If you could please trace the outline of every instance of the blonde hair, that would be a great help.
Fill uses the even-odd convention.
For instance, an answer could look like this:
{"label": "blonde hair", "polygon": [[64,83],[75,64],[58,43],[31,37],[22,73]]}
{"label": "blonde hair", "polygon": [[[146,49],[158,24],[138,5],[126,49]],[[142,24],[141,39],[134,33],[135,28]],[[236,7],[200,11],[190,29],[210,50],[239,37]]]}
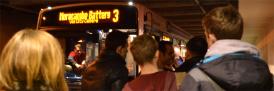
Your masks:
{"label": "blonde hair", "polygon": [[36,83],[34,82],[42,82],[41,84],[54,91],[67,91],[68,89],[64,77],[64,59],[62,50],[59,43],[53,36],[48,33],[44,31],[35,30],[29,29],[23,29],[15,34],[8,42],[5,46],[0,57],[0,87],[10,90],[20,90],[20,86],[22,86],[21,82],[26,82],[23,85],[25,89],[30,90],[34,90]]}

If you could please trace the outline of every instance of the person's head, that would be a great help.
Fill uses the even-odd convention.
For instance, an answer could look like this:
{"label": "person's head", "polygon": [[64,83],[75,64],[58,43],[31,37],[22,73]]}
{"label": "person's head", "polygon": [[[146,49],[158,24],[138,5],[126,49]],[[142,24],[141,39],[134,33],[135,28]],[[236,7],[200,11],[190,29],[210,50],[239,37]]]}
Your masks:
{"label": "person's head", "polygon": [[53,36],[48,33],[44,31],[35,30],[29,29],[25,29],[16,33],[8,42],[5,46],[1,54],[0,59],[0,87],[10,90],[16,90],[23,85],[23,87],[29,90],[33,90],[37,84],[39,84],[50,88],[54,91],[67,91],[67,86],[65,82],[64,75],[64,61],[63,52],[59,43]]}
{"label": "person's head", "polygon": [[81,49],[81,44],[77,44],[73,47],[75,47],[74,50],[76,51],[80,51]]}
{"label": "person's head", "polygon": [[176,65],[175,56],[173,45],[171,42],[165,41],[160,41],[159,44],[159,49],[158,47],[159,51],[159,58],[157,64],[158,62],[158,66],[161,70],[162,69],[172,70],[172,67],[175,63]]}
{"label": "person's head", "polygon": [[239,12],[234,8],[230,5],[229,6],[221,7],[216,8],[212,10],[204,16],[202,22],[203,28],[205,31],[205,33],[208,43],[209,46],[213,44],[215,41],[223,39],[241,39],[243,32],[243,20]]}
{"label": "person's head", "polygon": [[188,41],[186,45],[187,53],[189,56],[189,57],[200,56],[204,56],[206,54],[208,47],[206,39],[201,37],[194,37],[192,38]]}
{"label": "person's head", "polygon": [[130,49],[132,53],[134,60],[137,64],[142,66],[143,65],[149,63],[153,63],[154,60],[158,60],[158,54],[156,53],[158,49],[158,45],[156,40],[155,40],[150,36],[146,35],[142,35],[137,37],[136,37],[131,44]]}
{"label": "person's head", "polygon": [[108,50],[115,51],[123,57],[126,57],[128,44],[128,34],[122,32],[117,30],[115,30],[113,31],[107,35],[105,42],[105,50]]}

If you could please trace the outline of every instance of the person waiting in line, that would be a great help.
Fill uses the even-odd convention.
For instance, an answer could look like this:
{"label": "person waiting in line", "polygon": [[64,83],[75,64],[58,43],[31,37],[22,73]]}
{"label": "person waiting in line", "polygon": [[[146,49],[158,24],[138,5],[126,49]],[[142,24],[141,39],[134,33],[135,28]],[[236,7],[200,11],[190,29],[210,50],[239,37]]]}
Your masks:
{"label": "person waiting in line", "polygon": [[[242,36],[243,32],[243,20],[240,14],[236,9],[229,5],[230,6],[219,7],[214,9],[204,16],[202,21],[202,25],[205,31],[207,41],[209,48],[206,54],[202,64],[195,68],[190,71],[186,76],[183,83],[188,83],[181,86],[181,91],[271,91],[272,86],[273,88],[272,76],[270,72],[266,63],[260,58],[259,53],[255,46],[246,42],[240,40]],[[206,79],[197,79],[199,78],[196,74],[201,74],[203,73],[212,80]]]}
{"label": "person waiting in line", "polygon": [[104,49],[96,60],[89,64],[87,68],[83,73],[82,86],[82,90],[85,91],[121,91],[128,79],[128,71],[126,65],[125,58],[127,53],[128,41],[127,43],[128,35],[128,34],[119,31],[119,30],[115,30],[113,31],[107,35],[105,42],[105,47]]}
{"label": "person waiting in line", "polygon": [[136,37],[131,44],[130,50],[131,50],[134,60],[141,68],[141,71],[140,76],[139,76],[125,85],[125,86],[123,89],[123,91],[175,91],[177,90],[176,86],[175,77],[174,73],[169,71],[161,71],[158,67],[157,61],[158,61],[159,54],[157,41],[152,38],[151,36],[146,35],[142,35],[137,37]]}
{"label": "person waiting in line", "polygon": [[188,72],[193,68],[195,67],[197,63],[198,63],[203,59],[205,54],[207,51],[208,46],[206,41],[207,40],[201,37],[197,36],[198,37],[194,37],[189,40],[186,45],[186,59],[184,63],[177,68],[176,69],[175,71],[178,72]]}
{"label": "person waiting in line", "polygon": [[158,63],[158,67],[162,70],[169,71],[173,71],[175,70],[174,67],[176,63],[175,58],[175,54],[173,46],[171,42],[165,41],[160,41],[159,44],[159,58],[157,62]]}
{"label": "person waiting in line", "polygon": [[0,59],[0,90],[13,91],[69,91],[64,77],[64,59],[60,44],[58,42],[53,36],[48,33],[44,31],[28,29],[23,29],[16,33],[8,42],[5,46],[2,52]]}

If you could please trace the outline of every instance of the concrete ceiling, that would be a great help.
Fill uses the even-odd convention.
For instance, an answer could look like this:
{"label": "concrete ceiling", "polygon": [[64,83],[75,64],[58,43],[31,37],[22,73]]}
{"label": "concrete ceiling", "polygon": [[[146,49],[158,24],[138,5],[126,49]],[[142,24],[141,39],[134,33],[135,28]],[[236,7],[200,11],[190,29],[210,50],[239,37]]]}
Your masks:
{"label": "concrete ceiling", "polygon": [[237,9],[238,5],[238,0],[146,0],[142,1],[142,3],[149,8],[173,23],[195,36],[198,36],[203,35],[203,31],[201,23],[202,17],[203,17],[205,13],[216,7],[223,6],[230,4],[236,7]]}
{"label": "concrete ceiling", "polygon": [[[173,23],[194,36],[198,36],[203,35],[203,30],[201,24],[201,20],[204,14],[212,9],[216,7],[223,6],[229,4],[231,4],[237,8],[238,6],[238,0],[133,0],[136,2],[144,4],[144,5],[165,18],[169,21]],[[98,1],[92,0],[1,0],[1,3],[12,6],[24,8],[20,10],[24,10],[30,12],[38,13],[39,10],[48,6],[49,5],[55,6],[56,5],[71,3],[88,2],[96,2],[101,1],[99,2],[114,1],[122,1],[126,2],[130,0],[96,0]]]}

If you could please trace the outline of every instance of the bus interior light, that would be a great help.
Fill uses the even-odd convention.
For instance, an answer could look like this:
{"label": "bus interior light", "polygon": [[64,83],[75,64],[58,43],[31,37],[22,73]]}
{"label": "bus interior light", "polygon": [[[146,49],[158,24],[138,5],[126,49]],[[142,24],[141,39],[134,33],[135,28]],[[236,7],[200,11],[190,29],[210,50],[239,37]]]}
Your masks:
{"label": "bus interior light", "polygon": [[98,30],[98,33],[101,34],[102,34],[102,31],[104,30]]}
{"label": "bus interior light", "polygon": [[42,18],[45,22],[46,18],[46,17],[42,17]]}
{"label": "bus interior light", "polygon": [[93,33],[88,30],[87,29],[86,33],[92,35]]}
{"label": "bus interior light", "polygon": [[79,43],[81,43],[85,40],[79,39],[81,40],[78,40]]}

